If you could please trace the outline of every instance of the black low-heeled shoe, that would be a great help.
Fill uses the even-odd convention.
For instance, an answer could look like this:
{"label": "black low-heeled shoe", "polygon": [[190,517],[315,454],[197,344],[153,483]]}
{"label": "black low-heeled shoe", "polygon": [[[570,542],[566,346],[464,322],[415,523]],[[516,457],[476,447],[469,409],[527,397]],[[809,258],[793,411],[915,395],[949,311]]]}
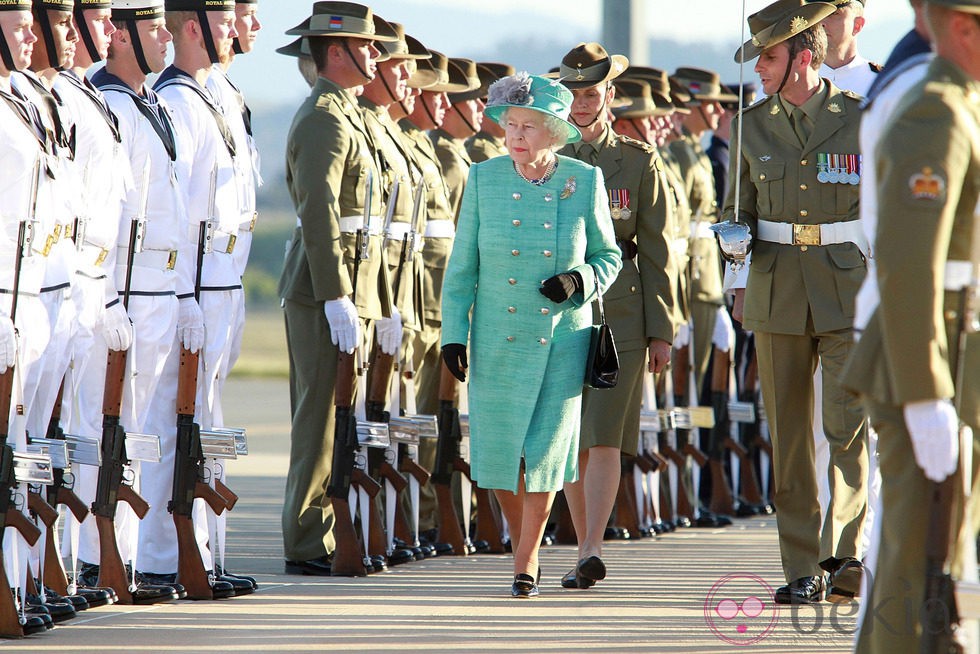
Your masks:
{"label": "black low-heeled shoe", "polygon": [[520,573],[514,576],[514,580],[511,591],[512,597],[519,598],[528,598],[537,597],[539,594],[538,586],[535,580],[531,575]]}

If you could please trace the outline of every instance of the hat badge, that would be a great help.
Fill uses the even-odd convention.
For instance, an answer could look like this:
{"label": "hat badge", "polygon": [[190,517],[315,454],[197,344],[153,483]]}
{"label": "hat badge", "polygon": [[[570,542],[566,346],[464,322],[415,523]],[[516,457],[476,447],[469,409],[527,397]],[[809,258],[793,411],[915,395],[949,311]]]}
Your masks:
{"label": "hat badge", "polygon": [[761,41],[760,41],[756,35],[753,35],[751,40],[753,45],[756,47],[761,47],[762,45]]}
{"label": "hat badge", "polygon": [[580,62],[576,64],[578,69],[578,73],[576,77],[576,81],[581,81],[585,79],[585,77],[581,70],[582,66]]}
{"label": "hat badge", "polygon": [[790,29],[793,34],[797,33],[802,31],[807,28],[808,24],[809,24],[807,20],[801,16],[797,16],[792,19],[790,23]]}

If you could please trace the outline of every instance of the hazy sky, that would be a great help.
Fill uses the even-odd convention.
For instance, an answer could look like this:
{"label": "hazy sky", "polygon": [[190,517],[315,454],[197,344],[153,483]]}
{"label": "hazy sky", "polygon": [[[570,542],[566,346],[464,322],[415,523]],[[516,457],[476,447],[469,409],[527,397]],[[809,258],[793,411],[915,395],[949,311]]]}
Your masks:
{"label": "hazy sky", "polygon": [[[601,0],[475,0],[377,0],[369,4],[381,17],[404,24],[406,31],[430,47],[452,56],[505,60],[508,53],[523,53],[524,60],[509,59],[540,73],[559,62],[561,55],[580,41],[601,39]],[[718,57],[704,63],[704,53],[693,47],[686,62],[684,50],[670,52],[670,60],[649,62],[669,69],[688,63],[716,68],[726,79],[737,79],[738,71],[730,57],[742,40],[742,2],[738,0],[645,0],[647,35],[656,43],[659,38],[691,43],[707,41],[720,47]],[[258,13],[263,24],[255,52],[236,61],[231,73],[253,104],[294,104],[309,91],[297,74],[293,60],[274,53],[274,49],[292,40],[283,33],[309,16],[313,2],[309,0],[261,0]],[[866,12],[868,25],[861,37],[861,54],[882,62],[893,45],[911,26],[911,10],[906,0],[870,0]],[[745,0],[749,15],[767,5],[769,0]],[[754,76],[750,69],[745,70],[747,79]]]}

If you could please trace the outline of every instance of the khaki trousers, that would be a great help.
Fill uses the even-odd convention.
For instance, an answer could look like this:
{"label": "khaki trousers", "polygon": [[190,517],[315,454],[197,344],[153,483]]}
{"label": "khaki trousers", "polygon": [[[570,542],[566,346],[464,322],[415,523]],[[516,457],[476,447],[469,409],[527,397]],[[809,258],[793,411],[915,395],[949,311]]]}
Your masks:
{"label": "khaki trousers", "polygon": [[[823,573],[820,564],[832,558],[860,557],[859,545],[867,507],[867,481],[868,475],[867,430],[862,409],[857,399],[842,388],[839,379],[854,343],[851,330],[817,334],[810,323],[807,335],[787,335],[756,331],[756,341],[761,387],[773,445],[775,482],[774,498],[783,570],[787,581]],[[823,417],[825,434],[830,446],[830,464],[827,470],[816,471],[812,430],[814,404],[813,377],[818,358],[823,364]],[[827,475],[831,497],[822,526],[817,487],[817,474]]]}

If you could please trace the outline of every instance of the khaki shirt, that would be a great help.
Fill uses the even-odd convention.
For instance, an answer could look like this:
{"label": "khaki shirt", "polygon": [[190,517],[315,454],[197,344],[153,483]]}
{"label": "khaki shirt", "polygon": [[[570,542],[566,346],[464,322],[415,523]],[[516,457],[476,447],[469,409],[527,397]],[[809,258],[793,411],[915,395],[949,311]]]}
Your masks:
{"label": "khaki shirt", "polygon": [[466,150],[473,163],[477,163],[498,156],[508,155],[508,152],[505,146],[503,137],[492,136],[484,131],[482,131],[466,140],[465,144]]}
{"label": "khaki shirt", "polygon": [[[980,262],[980,246],[974,242],[980,235],[980,84],[947,60],[937,57],[930,65],[926,77],[906,94],[880,140],[875,162],[878,179],[878,222],[875,252],[881,300],[856,347],[844,379],[846,385],[892,406],[953,397],[962,294],[948,287],[946,262],[972,262],[974,277]],[[967,340],[960,417],[976,431],[980,428],[980,334],[972,333]]]}
{"label": "khaki shirt", "polygon": [[[746,289],[743,325],[746,329],[785,334],[806,335],[809,320],[817,333],[851,329],[854,316],[854,299],[866,273],[864,254],[853,241],[827,245],[797,245],[768,242],[758,238],[758,220],[804,225],[815,225],[858,220],[858,185],[821,181],[818,164],[830,155],[842,155],[855,161],[859,152],[859,96],[839,89],[824,79],[828,93],[806,144],[802,146],[778,97],[770,97],[746,109],[733,121],[732,132],[737,133],[739,119],[742,123],[742,152],[732,148],[730,170],[740,170],[740,219],[746,220],[754,236],[752,257]],[[735,184],[730,185],[723,212],[724,219],[734,218]]]}
{"label": "khaki shirt", "polygon": [[677,163],[677,167],[685,187],[691,214],[688,279],[690,300],[721,305],[723,301],[722,282],[722,260],[714,235],[705,231],[705,224],[718,222],[718,203],[715,193],[714,179],[710,160],[699,141],[685,130],[683,137],[670,143],[669,148]]}
{"label": "khaki shirt", "polygon": [[[622,250],[636,248],[636,258],[623,260],[623,267],[616,280],[604,295],[606,317],[616,336],[617,348],[622,351],[645,349],[652,337],[672,343],[674,333],[676,273],[670,250],[673,221],[669,219],[668,199],[661,185],[662,160],[654,147],[631,138],[619,135],[607,126],[602,136],[592,144],[598,149],[598,166],[602,171],[611,213],[620,217],[612,220],[616,239]],[[567,145],[558,154],[579,158],[573,145]]]}
{"label": "khaki shirt", "polygon": [[454,218],[458,217],[459,210],[470,167],[473,163],[465,149],[464,142],[453,138],[443,130],[437,129],[429,134],[440,163]]}
{"label": "khaki shirt", "polygon": [[[321,77],[295,115],[287,140],[286,157],[286,180],[299,220],[287,254],[279,284],[279,296],[298,302],[313,304],[353,294],[356,234],[341,232],[341,218],[362,215],[370,191],[372,214],[379,215],[383,207],[381,200],[381,175],[368,142],[368,134],[350,92]],[[361,318],[376,319],[390,315],[390,289],[379,236],[372,236],[369,242],[369,259],[358,264],[356,303]],[[369,192],[367,180],[369,171],[372,179]]]}

